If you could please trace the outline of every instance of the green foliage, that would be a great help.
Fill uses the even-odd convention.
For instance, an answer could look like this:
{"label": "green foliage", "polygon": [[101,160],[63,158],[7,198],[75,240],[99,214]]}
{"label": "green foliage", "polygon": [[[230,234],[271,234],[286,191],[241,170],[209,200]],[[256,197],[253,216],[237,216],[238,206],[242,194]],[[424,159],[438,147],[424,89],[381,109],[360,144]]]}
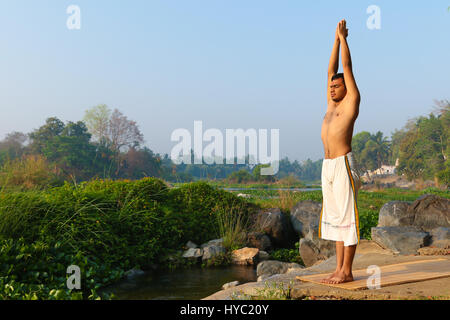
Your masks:
{"label": "green foliage", "polygon": [[297,263],[301,265],[305,265],[304,264],[300,256],[298,247],[299,243],[297,241],[296,245],[296,249],[285,249],[287,248],[276,249],[269,253],[270,259],[272,260],[276,260],[286,262],[292,262]]}
{"label": "green foliage", "polygon": [[[80,253],[70,253],[70,249],[64,247],[58,242],[52,245],[39,241],[31,243],[26,242],[23,238],[16,239],[0,240],[0,299],[22,299],[27,300],[50,299],[71,299],[69,300],[113,298],[109,295],[98,295],[97,290],[102,286],[119,279],[122,275],[121,270],[105,267],[100,261],[93,257],[88,258]],[[69,290],[66,285],[68,275],[66,272],[69,265],[77,265],[84,271],[81,276],[81,290]]]}
{"label": "green foliage", "polygon": [[253,169],[253,176],[255,181],[266,182],[264,183],[274,182],[275,180],[275,176],[273,175],[261,175],[261,169],[263,168],[267,168],[271,166],[270,164],[262,164],[255,166]]}
{"label": "green foliage", "polygon": [[282,282],[264,281],[264,288],[256,288],[257,295],[251,297],[251,300],[291,300],[291,289],[293,288],[294,282],[291,280],[285,288],[285,284]]}
{"label": "green foliage", "polygon": [[368,132],[364,131],[355,135],[352,140],[352,151],[359,166],[362,171],[373,170],[379,168],[381,165],[389,163],[388,162],[390,143],[385,136],[383,138],[383,133],[379,131],[373,135]]}
{"label": "green foliage", "polygon": [[[167,264],[171,268],[193,265],[178,254],[170,258],[167,254],[179,249],[189,240],[200,243],[216,237],[220,228],[217,224],[220,220],[214,214],[219,211],[231,210],[245,219],[254,206],[228,192],[214,188],[203,182],[189,184],[169,190],[163,181],[155,178],[145,178],[137,181],[123,180],[95,180],[74,185],[69,184],[44,190],[5,192],[0,193],[0,242],[3,247],[0,256],[0,268],[6,268],[1,274],[5,276],[0,279],[5,286],[0,296],[6,299],[22,298],[27,299],[73,299],[77,298],[90,299],[98,298],[96,290],[119,279],[126,270],[136,267],[146,270],[154,264]],[[64,280],[66,269],[71,264],[79,265],[84,276],[82,293],[71,292],[66,289]],[[219,256],[209,262],[213,265],[226,264],[230,259],[228,255]],[[24,269],[31,270],[29,276]]]}
{"label": "green foliage", "polygon": [[37,155],[25,155],[20,158],[16,158],[12,160],[7,160],[0,169],[0,184],[3,188],[21,190],[40,189],[60,185],[62,184],[62,179],[56,166],[50,164],[43,156]]}
{"label": "green foliage", "polygon": [[233,183],[247,183],[255,181],[254,178],[254,176],[244,169],[241,169],[241,170],[233,172],[227,177],[227,181]]}
{"label": "green foliage", "polygon": [[226,211],[233,210],[233,208],[240,208],[240,214],[242,214],[242,221],[247,220],[249,212],[254,206],[231,193],[211,186],[207,182],[200,181],[186,184],[178,188],[174,188],[169,191],[168,200],[170,204],[172,213],[171,218],[178,220],[178,225],[184,226],[184,231],[181,240],[184,243],[190,240],[196,243],[201,243],[219,236],[217,220],[213,215],[215,210],[219,209]]}
{"label": "green foliage", "polygon": [[244,220],[245,218],[240,207],[230,208],[223,208],[216,206],[213,210],[213,214],[217,219],[217,223],[219,230],[219,235],[223,240],[223,246],[227,249],[231,251],[236,249],[241,248],[245,245],[246,239],[246,230],[248,230],[248,220]]}
{"label": "green foliage", "polygon": [[439,182],[448,188],[450,188],[450,161],[447,161],[447,165],[446,169],[443,170],[438,172],[437,175]]}
{"label": "green foliage", "polygon": [[437,116],[432,113],[428,117],[419,117],[410,121],[401,131],[395,134],[399,137],[398,142],[398,150],[399,160],[398,173],[404,173],[410,179],[418,178],[429,179],[437,178],[446,185],[446,171],[450,164],[450,146],[448,142],[450,139],[450,104],[448,101],[439,103],[440,109]]}
{"label": "green foliage", "polygon": [[29,134],[31,142],[29,149],[33,154],[39,154],[43,156],[51,162],[56,164],[66,178],[70,178],[77,177],[83,179],[87,179],[102,171],[110,166],[110,160],[102,157],[97,157],[97,150],[96,146],[90,143],[91,134],[89,133],[85,124],[81,120],[75,123],[70,121],[66,124],[57,118],[53,117],[46,120],[46,124],[35,130]]}

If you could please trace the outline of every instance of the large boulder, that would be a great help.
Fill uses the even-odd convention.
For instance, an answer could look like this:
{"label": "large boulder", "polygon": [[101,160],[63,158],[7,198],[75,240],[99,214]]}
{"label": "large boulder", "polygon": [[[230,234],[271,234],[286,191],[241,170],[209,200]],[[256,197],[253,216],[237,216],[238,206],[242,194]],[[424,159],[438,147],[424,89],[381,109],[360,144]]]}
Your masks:
{"label": "large boulder", "polygon": [[296,263],[292,263],[279,261],[275,260],[268,260],[258,263],[256,271],[257,272],[257,276],[266,275],[281,274],[286,273],[288,269],[293,268],[303,268],[302,266]]}
{"label": "large boulder", "polygon": [[225,253],[226,251],[224,247],[216,245],[211,245],[203,248],[202,262],[203,261],[208,260],[221,253]]}
{"label": "large boulder", "polygon": [[372,227],[371,232],[372,240],[374,241],[383,247],[391,250],[399,254],[416,254],[418,249],[423,247],[429,245],[431,239],[430,234],[415,226],[389,226],[387,227]]}
{"label": "large boulder", "polygon": [[450,227],[450,200],[436,195],[431,194],[427,194],[420,197],[411,204],[409,208],[410,214],[414,216],[414,225],[420,227],[426,231],[430,231],[435,228],[442,227]]}
{"label": "large boulder", "polygon": [[232,262],[233,264],[244,265],[256,265],[258,262],[259,253],[259,249],[257,248],[253,248],[245,247],[240,249],[234,250],[232,252]]}
{"label": "large boulder", "polygon": [[288,216],[282,212],[281,212],[279,208],[271,208],[269,209],[259,210],[253,218],[253,222],[255,229],[259,232],[263,232],[268,235],[272,243],[276,246],[284,248],[290,248],[294,247],[297,237]]}
{"label": "large boulder", "polygon": [[223,248],[223,238],[218,238],[220,239],[214,239],[202,244],[201,247],[202,248],[203,248],[213,245],[218,246],[222,246]]}
{"label": "large boulder", "polygon": [[293,228],[300,237],[307,237],[308,233],[314,228],[318,226],[322,204],[311,200],[306,200],[299,202],[291,208],[290,217]]}
{"label": "large boulder", "polygon": [[258,261],[262,261],[269,260],[270,258],[270,254],[263,250],[259,250],[258,257]]}
{"label": "large boulder", "polygon": [[257,248],[263,251],[267,251],[272,249],[272,245],[269,236],[268,237],[265,233],[259,232],[249,232],[247,235],[247,246]]}
{"label": "large boulder", "polygon": [[326,259],[336,254],[336,242],[331,240],[326,240],[318,237],[318,226],[316,226],[310,230],[309,236],[305,239],[311,239],[317,247],[319,250],[320,254],[319,259]]}
{"label": "large boulder", "polygon": [[431,243],[430,245],[438,248],[449,249],[450,249],[450,228],[443,227],[439,227],[434,229],[430,231],[431,239]]}
{"label": "large boulder", "polygon": [[188,248],[190,249],[186,250],[182,256],[182,257],[190,259],[196,260],[202,257],[203,253],[203,249],[201,248]]}
{"label": "large boulder", "polygon": [[316,245],[315,246],[314,242],[308,239],[304,238],[301,238],[299,244],[299,253],[301,257],[304,264],[308,267],[313,265],[318,261],[320,256],[320,252]]}
{"label": "large boulder", "polygon": [[335,254],[335,242],[330,240],[326,240],[319,238],[318,233],[319,222],[322,205],[321,203],[309,200],[297,202],[297,204],[291,208],[291,222],[295,231],[301,239],[299,245],[299,253],[306,267],[307,266],[311,266],[319,260],[327,259]]}
{"label": "large boulder", "polygon": [[430,245],[437,248],[450,248],[450,200],[431,194],[426,194],[416,199],[414,202],[394,201],[388,202],[381,208],[377,227],[371,230],[373,240],[382,246],[392,250],[401,254],[422,254],[429,251],[422,248]]}
{"label": "large boulder", "polygon": [[413,225],[415,216],[413,211],[408,210],[410,206],[411,202],[401,201],[390,201],[383,205],[379,212],[378,227],[393,226],[408,226]]}

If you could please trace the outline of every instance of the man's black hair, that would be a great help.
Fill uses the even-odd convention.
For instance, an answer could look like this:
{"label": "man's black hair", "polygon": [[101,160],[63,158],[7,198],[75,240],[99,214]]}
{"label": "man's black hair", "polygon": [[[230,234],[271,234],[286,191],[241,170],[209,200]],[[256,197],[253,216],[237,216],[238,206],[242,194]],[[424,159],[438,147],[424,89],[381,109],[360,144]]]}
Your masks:
{"label": "man's black hair", "polygon": [[342,73],[336,73],[338,74],[334,74],[331,79],[332,81],[336,79],[342,78],[343,80],[344,86],[345,84],[344,74]]}

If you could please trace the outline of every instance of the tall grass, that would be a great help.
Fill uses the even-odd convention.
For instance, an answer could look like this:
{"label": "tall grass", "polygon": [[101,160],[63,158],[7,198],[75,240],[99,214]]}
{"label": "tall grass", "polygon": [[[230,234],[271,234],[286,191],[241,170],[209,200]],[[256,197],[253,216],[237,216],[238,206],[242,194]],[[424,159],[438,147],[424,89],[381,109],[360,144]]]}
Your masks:
{"label": "tall grass", "polygon": [[218,233],[223,240],[223,246],[228,249],[231,250],[244,246],[246,242],[246,232],[249,228],[249,221],[248,216],[245,218],[240,206],[233,205],[230,209],[218,206],[214,207],[212,212],[217,220],[218,229]]}
{"label": "tall grass", "polygon": [[50,185],[56,184],[59,182],[60,170],[55,165],[51,165],[46,159],[46,158],[40,155],[25,155],[20,158],[9,160],[0,168],[0,184],[2,188],[6,187],[21,190],[29,190],[45,188]]}

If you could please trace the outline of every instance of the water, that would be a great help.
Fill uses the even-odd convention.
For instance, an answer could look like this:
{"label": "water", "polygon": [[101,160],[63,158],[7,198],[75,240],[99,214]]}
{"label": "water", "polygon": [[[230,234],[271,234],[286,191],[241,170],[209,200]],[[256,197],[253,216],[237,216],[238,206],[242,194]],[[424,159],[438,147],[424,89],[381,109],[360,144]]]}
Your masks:
{"label": "water", "polygon": [[297,191],[314,191],[321,190],[321,188],[239,188],[227,187],[222,189],[229,191],[236,191],[255,190],[274,191],[282,190]]}
{"label": "water", "polygon": [[186,300],[188,299],[199,300],[221,290],[222,285],[226,283],[238,280],[241,284],[249,282],[253,282],[257,281],[256,270],[253,266],[232,265],[228,266],[204,268],[197,266],[187,269],[181,269],[172,271],[168,270],[160,270],[147,273],[141,276],[137,276],[131,279],[125,279],[104,289],[104,292],[113,292],[119,300]]}

